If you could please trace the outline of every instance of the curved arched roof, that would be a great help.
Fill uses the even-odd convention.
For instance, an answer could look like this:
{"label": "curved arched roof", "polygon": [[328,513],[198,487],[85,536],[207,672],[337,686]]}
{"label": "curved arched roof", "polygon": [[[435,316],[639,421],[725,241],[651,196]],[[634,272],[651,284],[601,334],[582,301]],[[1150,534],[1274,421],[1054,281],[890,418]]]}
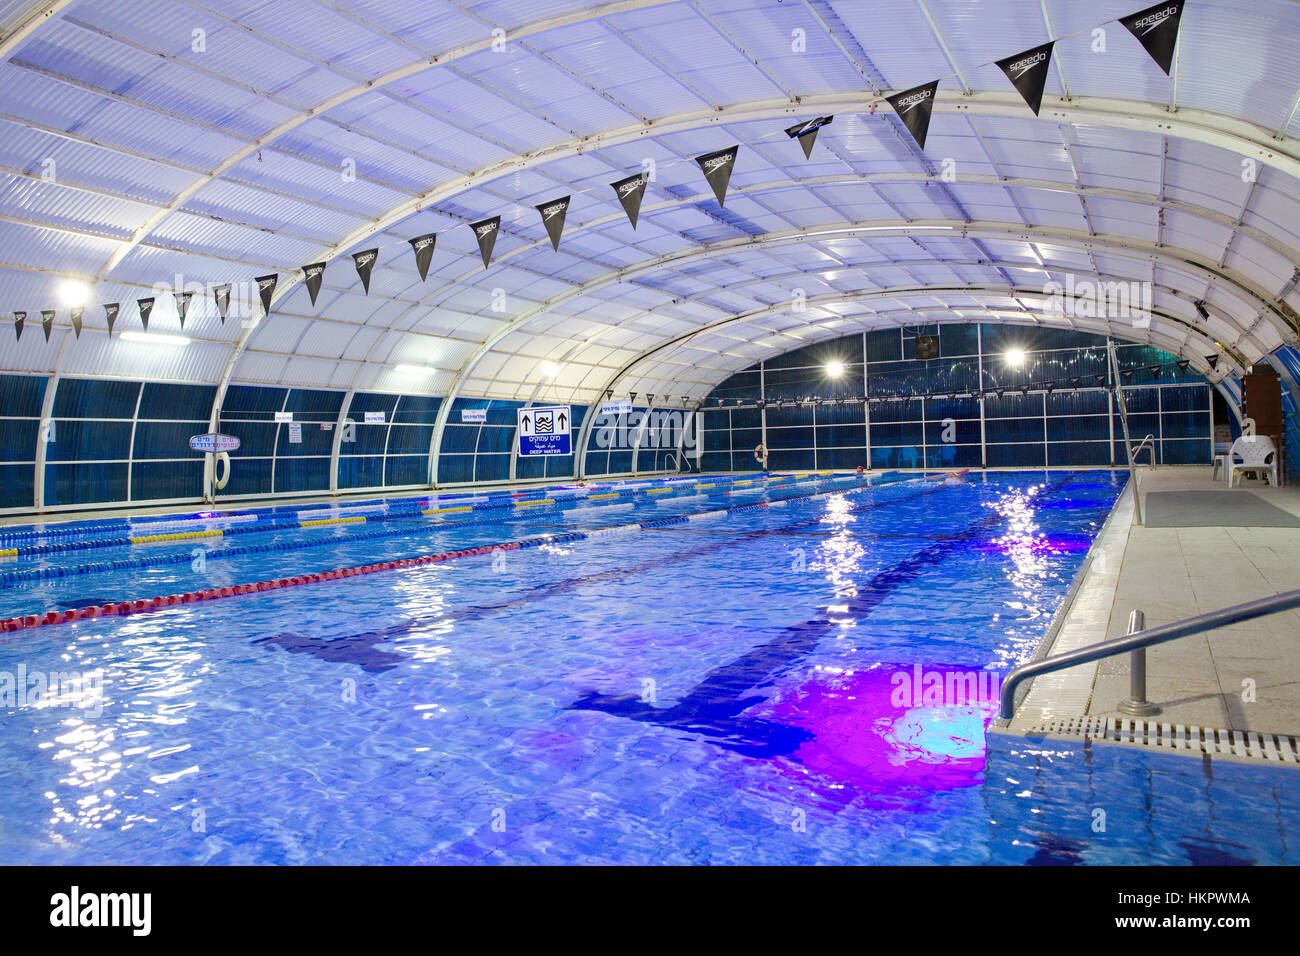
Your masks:
{"label": "curved arched roof", "polygon": [[[956,0],[661,0],[429,3],[370,0],[0,3],[3,103],[0,109],[0,276],[4,311],[60,309],[49,342],[34,328],[17,343],[1,335],[6,370],[377,389],[587,403],[611,389],[698,399],[733,372],[775,353],[858,329],[947,321],[1065,324],[1157,345],[1206,369],[1205,356],[1220,355],[1218,376],[1295,341],[1300,292],[1290,288],[1300,249],[1300,5],[1292,0],[1189,0],[1170,77],[1113,18],[1135,12],[1141,1]],[[271,318],[254,326],[219,321],[210,297],[197,297],[184,327],[192,345],[176,350],[107,337],[102,308],[88,307],[82,337],[74,339],[60,285],[71,277],[94,284],[94,302],[124,302],[119,328],[138,327],[134,301],[162,285],[244,283],[271,271],[281,274]],[[1072,280],[1151,283],[1150,323],[1054,313],[1044,287]],[[992,61],[1058,37],[1041,115],[1035,118]],[[943,77],[924,152],[880,96]],[[725,209],[719,206],[692,157],[740,143]],[[655,169],[635,231],[608,186],[650,162]],[[573,194],[559,251],[552,249],[534,205]],[[484,269],[467,223],[500,214],[503,221],[491,267]],[[808,159],[783,128],[832,113]],[[421,282],[407,240],[439,233],[429,278]],[[381,249],[367,296],[348,253]],[[317,303],[310,304],[299,266],[329,261]],[[150,329],[175,331],[175,309],[163,295]],[[396,364],[430,366],[426,377],[396,372]]]}

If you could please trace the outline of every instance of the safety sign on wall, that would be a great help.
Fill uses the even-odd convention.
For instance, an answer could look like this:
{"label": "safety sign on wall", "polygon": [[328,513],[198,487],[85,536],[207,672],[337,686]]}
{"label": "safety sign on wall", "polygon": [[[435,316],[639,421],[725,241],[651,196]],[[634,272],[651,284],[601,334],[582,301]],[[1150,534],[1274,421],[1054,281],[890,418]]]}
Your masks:
{"label": "safety sign on wall", "polygon": [[568,406],[538,407],[520,407],[518,416],[519,456],[524,457],[561,455],[572,454],[570,427],[571,423],[571,412]]}

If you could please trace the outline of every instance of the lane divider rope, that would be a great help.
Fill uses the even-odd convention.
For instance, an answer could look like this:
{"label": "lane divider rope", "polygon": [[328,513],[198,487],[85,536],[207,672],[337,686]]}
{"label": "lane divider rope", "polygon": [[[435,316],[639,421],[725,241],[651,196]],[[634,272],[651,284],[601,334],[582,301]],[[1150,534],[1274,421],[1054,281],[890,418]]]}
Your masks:
{"label": "lane divider rope", "polygon": [[527,538],[516,541],[320,572],[144,599],[47,612],[42,615],[23,615],[0,620],[0,634],[105,616],[123,616],[234,596],[256,593],[391,570],[405,569],[469,557],[539,547],[550,544],[573,542],[685,523],[722,515],[766,508],[841,493],[833,491],[817,491],[783,498],[773,502],[760,501],[687,515],[680,515],[583,532],[565,532]]}
{"label": "lane divider rope", "polygon": [[[233,546],[209,551],[205,555],[206,560],[227,560],[251,554],[341,545],[359,541],[370,541],[442,530],[505,523],[519,518],[519,512],[503,510],[519,504],[542,504],[546,507],[564,507],[555,498],[543,501],[508,502],[485,509],[503,511],[495,516],[467,520],[432,523],[421,527],[405,527],[367,532],[341,537],[326,537],[242,546]],[[0,587],[74,576],[80,574],[135,570],[190,562],[193,556],[187,551],[139,558],[122,558],[88,564],[19,569],[0,572]],[[565,498],[563,504],[581,504],[587,497]],[[640,493],[638,489],[616,494],[630,496]],[[295,529],[300,526],[296,521],[284,527]]]}

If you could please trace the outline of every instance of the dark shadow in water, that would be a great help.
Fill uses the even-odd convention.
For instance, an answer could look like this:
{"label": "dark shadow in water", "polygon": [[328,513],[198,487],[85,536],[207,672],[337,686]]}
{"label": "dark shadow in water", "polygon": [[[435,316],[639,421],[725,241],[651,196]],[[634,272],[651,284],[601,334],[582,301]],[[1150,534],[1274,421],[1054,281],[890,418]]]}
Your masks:
{"label": "dark shadow in water", "polygon": [[323,640],[312,636],[288,633],[254,640],[252,644],[271,644],[293,653],[307,653],[327,662],[356,664],[369,673],[380,673],[394,668],[407,659],[404,655],[388,652],[374,646],[388,637],[383,631],[373,631],[340,638]]}

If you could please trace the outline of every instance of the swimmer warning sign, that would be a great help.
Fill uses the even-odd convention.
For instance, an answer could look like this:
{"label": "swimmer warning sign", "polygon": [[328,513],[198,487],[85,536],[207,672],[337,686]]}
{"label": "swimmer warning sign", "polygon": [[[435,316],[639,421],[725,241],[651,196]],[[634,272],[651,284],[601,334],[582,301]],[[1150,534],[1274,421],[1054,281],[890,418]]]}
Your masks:
{"label": "swimmer warning sign", "polygon": [[565,455],[571,454],[571,409],[567,406],[540,407],[534,406],[519,408],[518,416],[519,455],[523,457]]}

